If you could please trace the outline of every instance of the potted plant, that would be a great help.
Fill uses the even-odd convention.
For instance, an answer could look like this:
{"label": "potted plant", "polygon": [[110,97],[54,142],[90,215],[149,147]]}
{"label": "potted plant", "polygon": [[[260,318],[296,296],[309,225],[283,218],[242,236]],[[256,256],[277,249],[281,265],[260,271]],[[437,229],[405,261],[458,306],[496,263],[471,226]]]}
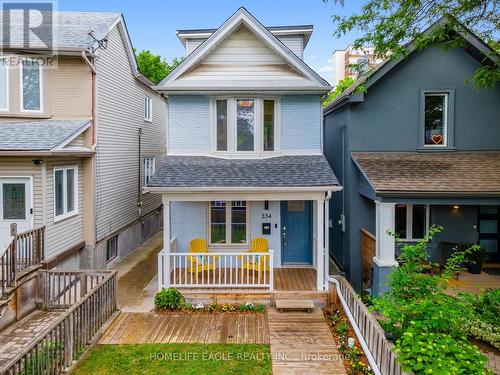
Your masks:
{"label": "potted plant", "polygon": [[476,274],[480,274],[482,270],[483,263],[485,262],[486,256],[486,251],[485,247],[477,244],[465,243],[459,244],[459,249],[470,249],[471,251],[467,253],[466,258],[467,268],[469,273]]}

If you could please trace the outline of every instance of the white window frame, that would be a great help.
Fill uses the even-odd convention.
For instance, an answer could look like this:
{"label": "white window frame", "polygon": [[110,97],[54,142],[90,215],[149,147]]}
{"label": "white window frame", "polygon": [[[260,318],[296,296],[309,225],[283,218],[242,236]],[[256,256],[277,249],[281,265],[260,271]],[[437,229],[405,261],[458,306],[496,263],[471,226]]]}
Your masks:
{"label": "white window frame", "polygon": [[[118,256],[118,234],[111,237],[106,240],[106,254],[105,256],[106,260],[106,264],[111,262],[117,258]],[[115,252],[114,256],[108,259],[107,258],[108,253],[107,252],[108,248],[108,244],[111,240],[115,240],[115,247],[114,245]]]}
{"label": "white window frame", "polygon": [[[54,222],[56,222],[78,215],[79,197],[79,186],[78,165],[72,165],[70,166],[61,166],[53,168],[53,179],[52,183],[53,187],[53,210]],[[56,178],[55,176],[57,171],[63,171],[63,214],[56,215]],[[74,169],[74,210],[70,211],[67,211],[67,170]]]}
{"label": "white window frame", "polygon": [[144,121],[151,122],[153,121],[153,108],[152,97],[145,95],[144,98]]}
{"label": "white window frame", "polygon": [[[448,122],[449,92],[424,92],[424,106],[422,110],[423,126],[423,132],[421,135],[423,138],[423,147],[428,148],[444,148],[448,147]],[[428,96],[444,96],[444,102],[443,125],[443,144],[426,144],[425,141],[425,98]]]}
{"label": "white window frame", "polygon": [[[281,137],[281,98],[269,96],[241,95],[236,96],[215,96],[210,98],[210,127],[211,139],[210,143],[211,153],[214,155],[230,157],[231,156],[244,157],[255,157],[275,155],[281,153],[281,145],[280,141]],[[255,116],[254,151],[237,151],[237,99],[245,99],[254,100]],[[264,113],[264,100],[272,100],[275,102],[274,145],[274,151],[264,151],[263,127],[264,123],[263,119]],[[217,151],[217,121],[216,116],[217,112],[216,103],[217,100],[227,100],[227,151]]]}
{"label": "white window frame", "polygon": [[20,112],[25,113],[44,113],[44,92],[43,71],[41,65],[37,64],[39,72],[39,79],[40,83],[39,87],[40,95],[40,110],[34,110],[24,109],[23,81],[23,61],[36,61],[35,59],[25,58],[21,59],[21,63],[19,66],[19,81],[20,103]]}
{"label": "white window frame", "polygon": [[430,205],[426,204],[411,204],[401,203],[406,205],[407,208],[406,213],[406,238],[398,238],[402,242],[415,242],[423,240],[423,238],[413,238],[412,228],[413,220],[413,206],[415,205],[419,206],[423,205],[426,209],[425,216],[425,236],[427,236],[429,232],[430,220]]}
{"label": "white window frame", "polygon": [[231,239],[232,211],[232,200],[228,200],[230,201],[226,201],[226,208],[225,206],[226,213],[226,243],[211,243],[211,201],[208,202],[207,208],[208,221],[207,219],[208,227],[207,231],[208,235],[208,241],[209,247],[214,248],[226,248],[230,247],[235,248],[248,248],[250,241],[249,242],[250,228],[250,201],[246,201],[246,211],[245,209],[246,217],[246,239],[245,243],[231,243]]}
{"label": "white window frame", "polygon": [[[145,157],[143,160],[143,188],[147,187],[148,179],[149,177],[149,179],[154,175],[155,171],[156,160],[155,157]],[[147,161],[149,165],[145,165],[147,164]]]}
{"label": "white window frame", "polygon": [[[5,87],[6,93],[6,106],[7,107],[3,108],[0,107],[0,112],[7,112],[9,111],[10,101],[10,86],[9,88],[10,80],[10,72],[9,65],[5,63],[6,81],[6,89]],[[9,58],[5,56],[0,56],[0,60],[4,60],[3,59],[7,60]]]}

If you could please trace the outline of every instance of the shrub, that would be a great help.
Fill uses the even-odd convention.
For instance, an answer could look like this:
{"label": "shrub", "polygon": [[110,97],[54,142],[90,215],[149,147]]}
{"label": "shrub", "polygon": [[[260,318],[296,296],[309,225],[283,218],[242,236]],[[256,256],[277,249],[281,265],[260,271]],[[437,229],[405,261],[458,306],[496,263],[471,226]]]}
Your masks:
{"label": "shrub", "polygon": [[239,306],[239,311],[242,312],[246,312],[251,311],[261,313],[265,312],[265,306],[261,304],[255,305],[255,304],[251,302],[248,302]]}
{"label": "shrub", "polygon": [[155,308],[161,310],[177,310],[185,307],[185,302],[184,298],[180,292],[176,289],[172,288],[166,289],[164,288],[156,294],[154,300]]}
{"label": "shrub", "polygon": [[341,336],[345,336],[347,333],[349,328],[347,323],[345,322],[340,322],[335,329],[336,333],[340,335]]}
{"label": "shrub", "polygon": [[404,332],[402,336],[396,343],[398,359],[403,367],[404,371],[412,371],[416,374],[492,374],[492,372],[484,368],[487,358],[479,352],[478,348],[468,342],[466,337],[454,337],[448,334],[429,332],[423,332],[417,329],[410,328]]}

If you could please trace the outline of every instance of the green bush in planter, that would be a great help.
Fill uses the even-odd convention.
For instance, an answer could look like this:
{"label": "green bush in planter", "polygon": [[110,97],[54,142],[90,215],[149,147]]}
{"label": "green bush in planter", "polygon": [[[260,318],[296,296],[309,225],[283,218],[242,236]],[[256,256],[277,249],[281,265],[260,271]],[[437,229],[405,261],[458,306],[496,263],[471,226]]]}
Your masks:
{"label": "green bush in planter", "polygon": [[482,266],[485,261],[486,257],[486,251],[485,247],[477,244],[467,243],[461,243],[458,247],[458,251],[465,251],[469,249],[471,250],[466,252],[465,261],[469,272],[475,274],[481,274]]}
{"label": "green bush in planter", "polygon": [[175,310],[183,308],[185,306],[185,302],[184,298],[180,292],[176,289],[172,288],[167,289],[163,288],[162,290],[158,292],[155,296],[154,302],[155,304],[155,308],[161,310]]}

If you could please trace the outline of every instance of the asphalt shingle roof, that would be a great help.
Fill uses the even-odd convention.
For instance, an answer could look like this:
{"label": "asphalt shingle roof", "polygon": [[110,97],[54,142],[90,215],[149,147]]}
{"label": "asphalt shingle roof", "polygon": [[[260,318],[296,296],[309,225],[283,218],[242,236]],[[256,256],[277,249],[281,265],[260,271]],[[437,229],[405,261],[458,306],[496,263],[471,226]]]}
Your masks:
{"label": "asphalt shingle roof", "polygon": [[164,158],[160,166],[150,181],[148,186],[153,187],[283,187],[332,186],[339,183],[327,161],[323,155],[299,155],[295,156],[281,156],[263,159],[228,159],[200,156],[168,156]]}
{"label": "asphalt shingle roof", "polygon": [[377,193],[403,192],[408,193],[450,193],[491,194],[500,195],[500,152],[440,152],[438,153],[353,153],[352,157],[367,177]]}
{"label": "asphalt shingle roof", "polygon": [[[60,48],[79,48],[86,49],[90,47],[94,40],[89,34],[90,31],[96,29],[97,25],[104,24],[111,26],[120,15],[120,13],[79,12],[53,12],[54,45]],[[19,11],[18,13],[11,13],[11,18],[10,25],[11,34],[10,46],[22,46],[24,33],[23,28],[22,15]],[[42,48],[46,47],[42,41],[50,31],[50,27],[42,27],[36,29],[36,32],[43,37],[41,38],[30,32],[30,48],[38,47]],[[4,30],[2,12],[0,12],[0,27]],[[47,12],[40,12],[43,14],[49,13]]]}
{"label": "asphalt shingle roof", "polygon": [[80,129],[90,121],[88,120],[41,120],[39,121],[0,123],[0,150],[5,150],[12,151],[21,150],[25,151],[30,150],[34,150],[38,151],[45,150],[50,150],[61,143]]}

